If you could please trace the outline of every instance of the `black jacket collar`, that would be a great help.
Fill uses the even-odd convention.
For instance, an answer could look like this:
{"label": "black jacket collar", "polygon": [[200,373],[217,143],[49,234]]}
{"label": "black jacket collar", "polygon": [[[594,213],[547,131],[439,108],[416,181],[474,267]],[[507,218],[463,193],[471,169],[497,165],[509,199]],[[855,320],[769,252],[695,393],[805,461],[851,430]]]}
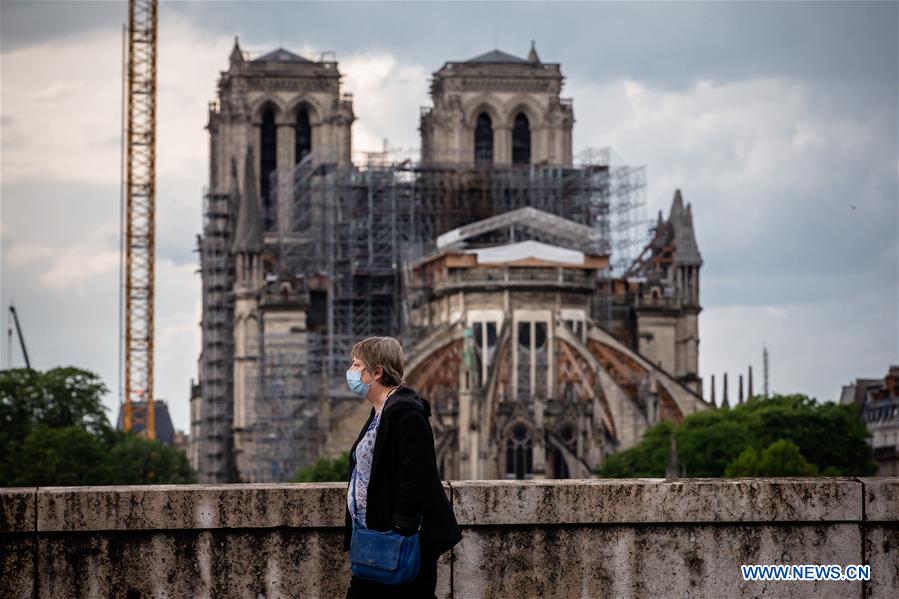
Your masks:
{"label": "black jacket collar", "polygon": [[420,410],[424,415],[426,419],[430,417],[431,413],[431,408],[428,401],[420,397],[415,390],[404,386],[401,386],[389,396],[382,410],[381,418],[386,418],[395,413],[407,410],[414,409]]}

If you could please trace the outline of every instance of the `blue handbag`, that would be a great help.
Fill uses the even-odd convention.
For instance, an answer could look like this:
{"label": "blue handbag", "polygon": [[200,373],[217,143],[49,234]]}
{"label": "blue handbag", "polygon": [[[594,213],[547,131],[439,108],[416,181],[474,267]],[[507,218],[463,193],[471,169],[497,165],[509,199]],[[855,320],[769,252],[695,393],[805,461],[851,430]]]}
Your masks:
{"label": "blue handbag", "polygon": [[[380,532],[368,529],[357,522],[354,512],[352,518],[353,527],[349,555],[352,573],[359,578],[387,585],[397,585],[411,583],[418,576],[420,565],[419,531],[408,537],[395,531]],[[350,483],[353,487],[353,502],[355,506],[355,486],[351,477]]]}

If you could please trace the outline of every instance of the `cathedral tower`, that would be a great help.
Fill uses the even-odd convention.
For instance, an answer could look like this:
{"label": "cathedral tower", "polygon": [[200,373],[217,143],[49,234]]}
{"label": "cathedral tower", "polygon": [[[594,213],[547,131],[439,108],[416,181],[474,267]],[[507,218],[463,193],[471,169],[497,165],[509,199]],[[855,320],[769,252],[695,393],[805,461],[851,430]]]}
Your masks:
{"label": "cathedral tower", "polygon": [[242,156],[251,147],[256,158],[256,191],[261,201],[263,231],[268,236],[290,232],[291,226],[289,211],[290,168],[307,157],[318,163],[345,165],[351,162],[351,126],[355,119],[351,95],[341,93],[337,62],[308,60],[282,48],[251,60],[246,59],[236,38],[228,70],[221,73],[218,88],[218,101],[210,105],[208,128],[210,135],[210,192],[215,193],[229,188],[227,165],[233,156]]}
{"label": "cathedral tower", "polygon": [[659,214],[653,238],[644,251],[644,255],[635,263],[633,273],[646,277],[635,307],[640,353],[673,375],[695,392],[701,395],[702,385],[698,372],[699,335],[698,330],[698,316],[701,310],[699,295],[699,272],[703,262],[696,241],[690,204],[685,205],[679,188],[675,193],[667,221]]}
{"label": "cathedral tower", "polygon": [[494,164],[498,165],[531,164],[572,165],[572,130],[574,119],[571,99],[560,98],[563,80],[559,64],[541,62],[532,43],[527,60],[496,50],[462,62],[448,62],[433,75],[431,86],[432,108],[423,109],[420,125],[423,162],[447,164]]}

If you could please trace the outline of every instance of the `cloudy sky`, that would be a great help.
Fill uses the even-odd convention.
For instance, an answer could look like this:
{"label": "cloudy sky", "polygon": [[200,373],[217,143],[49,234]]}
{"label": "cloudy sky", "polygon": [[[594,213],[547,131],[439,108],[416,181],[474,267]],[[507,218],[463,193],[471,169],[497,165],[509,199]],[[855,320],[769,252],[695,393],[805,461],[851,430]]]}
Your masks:
{"label": "cloudy sky", "polygon": [[[821,400],[836,399],[842,386],[859,377],[882,377],[899,359],[899,226],[897,125],[897,3],[432,3],[162,2],[159,17],[156,363],[157,396],[168,401],[177,429],[189,429],[189,387],[199,351],[200,292],[196,244],[207,165],[206,110],[237,34],[245,50],[257,55],[280,45],[311,57],[334,50],[348,90],[355,94],[354,148],[378,150],[386,137],[395,148],[416,148],[418,107],[428,104],[428,76],[446,61],[466,59],[496,47],[523,57],[534,38],[543,61],[561,63],[575,108],[575,150],[611,146],[626,163],[647,166],[646,216],[668,211],[676,187],[692,205],[698,242],[705,262],[701,273],[700,372],[706,383],[728,370],[733,398],[738,374],[753,365],[756,390],[761,390],[762,348],[770,350],[770,391],[807,393]],[[0,6],[0,290],[5,330],[10,301],[17,307],[34,366],[76,365],[98,372],[113,391],[106,399],[112,419],[117,414],[118,250],[122,22],[127,18],[127,4],[108,2],[3,2]],[[1,366],[24,364],[20,349],[1,344]]]}

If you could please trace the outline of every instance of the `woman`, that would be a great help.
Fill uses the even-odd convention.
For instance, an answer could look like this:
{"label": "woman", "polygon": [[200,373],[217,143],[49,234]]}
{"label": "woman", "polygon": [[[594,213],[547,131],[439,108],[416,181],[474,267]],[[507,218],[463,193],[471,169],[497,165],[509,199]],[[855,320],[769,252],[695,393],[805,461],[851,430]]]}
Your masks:
{"label": "woman", "polygon": [[354,345],[351,352],[352,364],[346,375],[349,388],[373,407],[350,453],[350,481],[347,497],[344,550],[349,551],[352,532],[352,509],[358,524],[375,531],[395,531],[410,536],[420,529],[420,567],[418,577],[409,584],[389,586],[352,576],[346,597],[435,597],[438,557],[461,540],[461,534],[438,474],[433,434],[428,420],[431,414],[430,405],[411,388],[403,386],[404,359],[400,343],[391,337],[370,337]]}

